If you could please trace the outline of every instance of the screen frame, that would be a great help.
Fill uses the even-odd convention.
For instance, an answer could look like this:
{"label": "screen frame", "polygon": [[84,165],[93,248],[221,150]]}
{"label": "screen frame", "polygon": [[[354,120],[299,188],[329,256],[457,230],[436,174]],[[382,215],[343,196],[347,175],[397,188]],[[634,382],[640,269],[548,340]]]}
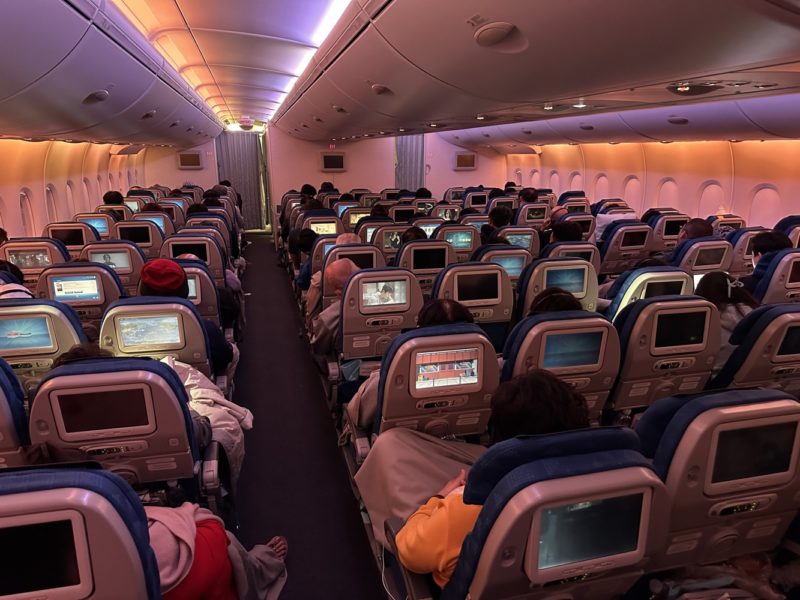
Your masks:
{"label": "screen frame", "polygon": [[[74,273],[70,274],[62,273],[47,273],[47,285],[53,300],[74,306],[90,306],[105,304],[105,295],[102,282],[102,276],[98,273]],[[94,278],[97,285],[99,299],[83,300],[75,300],[59,299],[55,290],[55,281],[57,278],[74,277],[81,277],[81,276]]]}
{"label": "screen frame", "polygon": [[[650,332],[649,347],[650,356],[661,356],[694,353],[702,350],[708,346],[708,335],[710,324],[711,308],[706,306],[700,306],[698,307],[690,307],[686,309],[667,309],[659,311],[653,318],[653,324]],[[655,346],[657,330],[660,316],[676,314],[686,315],[701,312],[705,313],[705,319],[703,335],[703,342],[696,344],[690,344],[678,346],[667,346],[660,348]]]}
{"label": "screen frame", "polygon": [[[310,229],[319,235],[334,235],[340,232],[338,227],[339,221],[337,220],[325,219],[315,220],[312,218],[309,222],[305,224],[306,228]],[[318,232],[314,227],[319,225],[333,225],[335,231],[331,232]]]}
{"label": "screen frame", "polygon": [[191,299],[191,294],[187,299],[191,302],[196,305],[202,304],[202,287],[199,274],[193,273],[186,271],[187,279],[187,286],[189,285],[189,281],[195,281],[195,297]]}
{"label": "screen frame", "polygon": [[[564,335],[602,333],[602,337],[600,342],[597,362],[590,365],[584,364],[584,365],[565,367],[540,367],[549,371],[558,376],[562,376],[595,373],[601,370],[603,363],[603,358],[608,342],[608,328],[600,326],[592,326],[594,327],[583,329],[549,329],[543,332],[539,346],[539,351],[537,364],[544,364],[544,360],[546,353],[546,343],[549,338]],[[520,358],[526,358],[520,352]]]}
{"label": "screen frame", "polygon": [[[150,227],[145,223],[150,223],[149,221],[140,221],[119,222],[117,224],[117,233],[120,239],[124,241],[130,241],[141,248],[147,248],[153,246],[153,233]],[[148,230],[149,242],[135,242],[129,239],[123,238],[121,234],[121,230],[132,229],[134,228],[142,228]],[[151,223],[155,230],[159,228],[156,225]]]}
{"label": "screen frame", "polygon": [[[469,225],[465,225],[466,229],[458,229],[452,228],[444,229],[442,234],[441,239],[452,247],[455,252],[472,252],[475,247],[476,233],[477,229]],[[461,248],[456,246],[448,239],[448,235],[457,233],[468,233],[471,235],[470,246],[467,248]]]}
{"label": "screen frame", "polygon": [[[648,238],[647,234],[648,230],[641,227],[638,227],[634,229],[624,230],[619,233],[619,239],[618,246],[620,251],[634,251],[646,248],[648,244]],[[635,233],[645,233],[645,240],[643,244],[631,245],[623,245],[623,242],[627,234],[632,234]]]}
{"label": "screen frame", "polygon": [[[727,248],[723,246],[711,246],[707,247],[702,247],[698,248],[693,261],[692,262],[692,266],[705,270],[721,270],[725,260],[726,252]],[[703,253],[716,252],[720,252],[721,250],[722,254],[719,262],[700,264],[698,259],[705,254]]]}
{"label": "screen frame", "polygon": [[[126,313],[113,315],[113,323],[115,336],[119,350],[124,353],[135,355],[166,352],[177,350],[181,350],[186,347],[185,330],[185,325],[183,321],[183,315],[177,312],[167,313],[163,311],[154,311],[145,313]],[[178,331],[179,341],[174,343],[164,344],[154,344],[130,346],[125,344],[121,330],[121,319],[141,318],[178,317]]]}
{"label": "screen frame", "polygon": [[800,288],[800,281],[792,282],[791,277],[794,269],[794,265],[800,264],[800,255],[792,254],[788,270],[786,276],[785,289],[795,289]]}
{"label": "screen frame", "polygon": [[[500,304],[500,296],[502,292],[502,278],[500,270],[491,268],[479,269],[476,268],[465,271],[457,271],[453,273],[453,300],[467,307],[494,306]],[[494,297],[471,300],[463,300],[459,298],[459,283],[461,279],[471,276],[486,275],[491,275],[496,276],[497,286],[496,285],[497,293]]]}
{"label": "screen frame", "polygon": [[[443,396],[460,396],[472,394],[482,390],[484,377],[483,368],[483,362],[485,358],[484,346],[481,342],[449,343],[442,347],[433,348],[429,347],[415,347],[410,353],[408,385],[409,395],[413,398],[419,399]],[[476,371],[477,382],[473,384],[468,384],[461,386],[447,386],[416,389],[416,363],[418,354],[428,354],[434,352],[443,352],[478,349],[478,367]],[[489,359],[494,360],[494,353]]]}
{"label": "screen frame", "polygon": [[585,298],[588,292],[589,282],[589,272],[588,265],[584,264],[574,264],[570,265],[555,265],[546,267],[542,275],[542,289],[549,287],[547,284],[547,277],[550,272],[582,269],[584,273],[583,284],[583,290],[578,293],[566,291],[571,294],[577,299],[580,300]]}
{"label": "screen frame", "polygon": [[[404,313],[410,309],[411,303],[411,288],[410,277],[402,274],[398,276],[387,272],[384,276],[370,276],[359,279],[357,293],[357,301],[360,315],[382,314],[402,312]],[[364,294],[363,287],[367,284],[391,284],[403,281],[406,285],[406,302],[395,304],[379,304],[372,306],[364,306],[363,301]],[[390,306],[392,310],[387,310]]]}
{"label": "screen frame", "polygon": [[[146,213],[140,212],[131,220],[150,222],[154,224],[160,230],[162,234],[167,235],[166,224],[167,215],[164,213],[154,213],[150,212]],[[160,219],[160,223],[153,220],[154,219]]]}
{"label": "screen frame", "polygon": [[132,264],[132,254],[128,248],[123,247],[118,249],[92,250],[91,248],[87,253],[87,257],[90,262],[107,265],[101,260],[94,260],[92,257],[93,254],[97,255],[110,254],[116,252],[121,252],[127,255],[129,267],[123,268],[109,267],[119,274],[131,274],[134,270]]}
{"label": "screen frame", "polygon": [[200,256],[192,252],[185,253],[187,254],[194,254],[200,260],[210,266],[211,256],[211,244],[209,240],[205,239],[187,241],[184,239],[180,239],[176,237],[171,239],[169,249],[170,258],[175,259],[183,253],[175,254],[175,246],[204,245],[205,247],[206,259],[204,259]]}
{"label": "screen frame", "polygon": [[[9,242],[4,245],[5,249],[4,255],[8,261],[14,264],[24,272],[40,272],[49,266],[63,262],[63,259],[58,261],[53,261],[53,252],[49,246],[44,244],[40,244],[22,247],[13,247],[13,242]],[[46,265],[34,267],[23,267],[14,262],[11,258],[11,253],[18,253],[21,252],[25,253],[36,252],[43,252],[47,254],[49,263]]]}
{"label": "screen frame", "polygon": [[[113,223],[111,218],[106,213],[98,213],[97,216],[79,216],[76,218],[76,222],[84,224],[94,228],[97,232],[99,236],[109,236],[111,227]],[[102,220],[104,231],[95,224],[93,224]]]}
{"label": "screen frame", "polygon": [[[48,231],[48,236],[63,243],[68,248],[81,248],[87,244],[86,235],[86,230],[81,225],[86,225],[82,223],[76,222],[75,225],[68,226],[64,225],[50,225]],[[68,244],[55,235],[55,231],[79,231],[82,239],[82,244]]]}
{"label": "screen frame", "polygon": [[659,284],[664,284],[681,283],[681,291],[676,295],[687,295],[691,294],[691,290],[686,290],[689,281],[685,279],[677,279],[670,277],[664,277],[660,278],[654,278],[645,280],[633,296],[637,299],[644,299],[666,295],[674,295],[672,294],[655,294],[651,296],[646,295],[650,285]]}
{"label": "screen frame", "polygon": [[[355,210],[347,214],[348,219],[348,223],[351,228],[357,227],[360,220],[370,215],[370,211],[365,209],[361,207],[358,207],[358,210]],[[355,218],[355,222],[353,222],[354,216]],[[351,209],[348,209],[344,212],[346,212]]]}
{"label": "screen frame", "polygon": [[[548,213],[549,205],[545,204],[537,203],[532,203],[525,205],[524,222],[542,222],[546,221],[548,217]],[[539,206],[543,211],[543,217],[531,217],[529,210],[539,210]]]}
{"label": "screen frame", "polygon": [[[448,251],[451,247],[448,242],[443,242],[444,246],[436,245],[432,245],[416,246],[411,248],[409,260],[411,271],[416,274],[433,274],[438,273],[449,265],[448,256]],[[441,267],[421,268],[416,268],[416,253],[422,251],[432,251],[434,250],[441,250],[444,254],[444,263]]]}
{"label": "screen frame", "polygon": [[55,334],[51,316],[49,314],[33,313],[19,313],[6,317],[0,316],[0,322],[5,321],[13,321],[21,319],[34,318],[44,318],[46,323],[51,342],[50,347],[42,347],[18,349],[8,349],[0,350],[0,356],[4,358],[14,356],[31,356],[50,355],[57,351],[59,347]]}
{"label": "screen frame", "polygon": [[[481,262],[489,262],[498,265],[504,270],[505,270],[512,282],[518,280],[522,275],[522,274],[529,263],[526,263],[526,258],[524,254],[518,253],[511,253],[507,251],[490,251],[485,254]],[[519,275],[513,275],[506,270],[505,266],[500,263],[494,261],[495,258],[521,258],[523,263]],[[519,248],[520,251],[525,252],[525,249]]]}
{"label": "screen frame", "polygon": [[[676,239],[680,235],[680,231],[689,219],[685,217],[680,217],[671,216],[663,218],[663,225],[661,229],[661,238],[665,240],[672,240]],[[667,225],[673,222],[677,222],[681,223],[680,227],[678,228],[678,232],[673,235],[671,234],[667,234],[666,231]]]}

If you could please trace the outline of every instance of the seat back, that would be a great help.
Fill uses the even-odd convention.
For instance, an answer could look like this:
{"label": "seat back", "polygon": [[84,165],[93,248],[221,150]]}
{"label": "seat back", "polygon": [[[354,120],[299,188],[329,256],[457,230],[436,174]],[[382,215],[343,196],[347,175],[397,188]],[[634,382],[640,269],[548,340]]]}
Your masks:
{"label": "seat back", "polygon": [[639,450],[635,433],[619,428],[595,428],[503,441],[489,448],[471,467],[464,492],[464,503],[482,505],[476,524],[465,540],[453,576],[442,592],[442,600],[469,598],[504,598],[592,600],[620,597],[642,576],[651,556],[664,541],[666,528],[661,515],[669,502],[664,486]]}
{"label": "seat back", "polygon": [[381,363],[378,390],[378,408],[372,433],[379,433],[395,427],[411,428],[439,437],[447,435],[468,435],[485,433],[490,415],[490,399],[499,382],[499,371],[495,352],[490,340],[478,326],[473,324],[452,324],[422,328],[403,333],[392,341]]}
{"label": "seat back", "polygon": [[703,389],[710,376],[715,357],[720,347],[720,317],[717,308],[705,299],[695,296],[658,296],[637,301],[624,308],[617,316],[614,324],[619,333],[622,354],[620,372],[610,398],[614,410],[619,411],[649,406],[654,400],[678,393],[692,393]]}
{"label": "seat back", "polygon": [[39,275],[47,266],[66,262],[71,258],[66,247],[61,241],[50,238],[15,238],[0,246],[0,257],[16,265],[22,271],[24,278],[23,284],[34,293]]}
{"label": "seat back", "polygon": [[28,420],[24,404],[25,396],[20,383],[12,368],[4,360],[0,359],[0,472],[5,468],[22,466],[27,460],[23,449],[31,444],[28,431]]}
{"label": "seat back", "polygon": [[101,239],[107,239],[110,234],[111,227],[115,221],[113,216],[107,213],[94,212],[96,213],[78,213],[73,216],[73,221],[83,223],[93,227]]}
{"label": "seat back", "polygon": [[459,203],[464,200],[464,196],[465,188],[461,187],[451,187],[446,190],[444,195],[443,200],[450,203]]}
{"label": "seat back", "polygon": [[513,317],[514,297],[513,287],[509,276],[500,265],[490,263],[468,262],[448,266],[441,271],[435,280],[431,294],[433,298],[455,300],[469,309],[476,323],[483,329],[490,338],[496,351],[501,353]]}
{"label": "seat back", "polygon": [[418,212],[429,214],[430,212],[436,204],[436,200],[432,198],[417,198],[412,203]]}
{"label": "seat back", "polygon": [[139,212],[134,215],[131,220],[134,221],[146,221],[153,222],[161,231],[166,236],[171,235],[176,232],[175,224],[169,214],[158,212]]}
{"label": "seat back", "polygon": [[66,222],[50,223],[46,225],[42,233],[42,237],[48,237],[59,241],[64,244],[68,251],[71,258],[78,258],[82,249],[85,244],[100,240],[99,232],[91,225],[81,222]]}
{"label": "seat back", "polygon": [[396,200],[398,196],[400,190],[397,188],[384,188],[380,193],[381,199],[386,200]]}
{"label": "seat back", "polygon": [[360,202],[361,198],[366,194],[372,193],[368,188],[352,188],[349,193],[355,198],[355,200]]}
{"label": "seat back", "polygon": [[376,203],[381,200],[381,195],[378,193],[366,193],[361,196],[360,202],[362,206],[370,208]]}
{"label": "seat back", "polygon": [[448,242],[451,246],[455,254],[457,262],[465,262],[469,260],[471,256],[480,244],[480,230],[468,224],[442,223],[429,238]]}
{"label": "seat back", "polygon": [[422,291],[415,276],[408,270],[396,268],[363,269],[351,275],[344,287],[341,298],[340,331],[338,338],[341,342],[340,355],[344,360],[378,357],[384,355],[391,341],[404,330],[416,327],[417,315],[423,305]]}
{"label": "seat back", "polygon": [[389,215],[391,219],[397,223],[407,223],[413,219],[416,213],[416,208],[411,204],[397,204],[389,208]]}
{"label": "seat back", "polygon": [[314,241],[311,252],[311,270],[312,274],[321,270],[325,256],[326,256],[336,244],[335,243],[337,236],[335,235],[323,235],[317,237]]}
{"label": "seat back", "polygon": [[123,204],[124,205],[99,205],[95,207],[94,212],[102,213],[113,214],[117,221],[129,220],[132,218],[133,212],[129,207]]}
{"label": "seat back", "polygon": [[800,225],[800,215],[788,215],[777,222],[774,229],[786,233],[789,237],[794,247],[797,247],[800,239],[800,228],[797,226]]}
{"label": "seat back", "polygon": [[58,462],[88,460],[96,461],[134,486],[150,483],[194,479],[194,467],[199,455],[194,439],[186,391],[178,375],[167,365],[158,361],[127,358],[106,358],[80,361],[55,368],[43,379],[31,404],[30,428],[32,444],[44,444],[51,460]]}
{"label": "seat back", "polygon": [[216,228],[209,225],[203,225],[197,222],[193,224],[188,225],[181,230],[180,233],[186,235],[204,235],[212,237],[216,241],[220,248],[224,250],[226,256],[230,256],[231,252],[230,237],[224,232]]}
{"label": "seat back", "polygon": [[542,228],[545,224],[549,222],[550,212],[550,208],[549,204],[540,202],[534,203],[526,203],[519,206],[516,213],[514,221],[515,225],[529,226],[538,228]]}
{"label": "seat back", "polygon": [[571,197],[563,201],[559,200],[559,206],[567,209],[568,213],[582,213],[591,214],[591,209],[589,201],[587,198]]}
{"label": "seat back", "polygon": [[591,205],[590,210],[591,214],[595,216],[613,208],[630,208],[626,201],[620,198],[605,198],[598,201]]}
{"label": "seat back", "polygon": [[583,241],[594,240],[594,236],[596,225],[596,221],[595,217],[587,212],[579,211],[571,211],[571,212],[558,218],[560,222],[576,222],[581,228]]}
{"label": "seat back", "polygon": [[593,311],[597,309],[598,291],[597,277],[594,267],[590,262],[578,258],[560,257],[534,260],[523,272],[517,287],[518,297],[516,307],[516,319],[520,319],[527,315],[536,296],[549,287],[558,287],[574,295],[580,302],[585,311]]}
{"label": "seat back", "polygon": [[696,285],[704,274],[713,271],[727,271],[732,261],[733,249],[728,241],[711,236],[685,240],[677,246],[672,258],[671,264],[686,271],[693,276]]}
{"label": "seat back", "polygon": [[139,247],[148,259],[159,257],[164,241],[164,235],[155,223],[148,221],[121,221],[114,223],[111,230],[110,237],[117,240],[125,240],[133,242]]}
{"label": "seat back", "polygon": [[712,227],[715,236],[720,236],[723,231],[726,235],[731,230],[736,230],[747,226],[745,219],[737,215],[731,214],[722,214],[720,215],[712,215],[707,217],[706,220]]}
{"label": "seat back", "polygon": [[203,233],[190,232],[181,232],[166,239],[162,247],[160,256],[164,258],[176,258],[184,254],[191,254],[205,262],[215,282],[218,287],[225,287],[225,272],[228,262],[227,255],[214,237]]}
{"label": "seat back", "polygon": [[354,231],[360,238],[363,243],[374,243],[374,235],[378,228],[382,226],[393,225],[393,221],[387,217],[373,216],[366,216],[359,219]]}
{"label": "seat back", "polygon": [[445,221],[458,221],[462,209],[461,205],[455,204],[436,204],[430,212],[429,216],[442,219]]}
{"label": "seat back", "polygon": [[370,209],[359,207],[346,208],[341,215],[341,218],[345,231],[350,232],[355,232],[358,224],[360,220],[370,215]]}
{"label": "seat back", "polygon": [[611,304],[605,312],[606,317],[612,321],[628,305],[641,299],[669,295],[690,295],[694,293],[694,286],[693,279],[684,271],[676,267],[648,267],[631,270],[620,275],[614,282],[606,297],[612,300]]}
{"label": "seat back", "polygon": [[418,227],[424,231],[428,239],[434,239],[434,233],[438,227],[445,223],[444,219],[439,219],[431,217],[418,217],[409,222],[413,226]]}
{"label": "seat back", "polygon": [[508,241],[510,245],[523,248],[529,252],[533,258],[538,257],[540,253],[540,244],[539,233],[533,227],[517,226],[506,226],[498,229],[495,233],[496,237],[504,239]]}
{"label": "seat back", "polygon": [[[564,206],[566,202],[570,201],[574,199],[586,199],[586,194],[584,190],[569,190],[563,192],[558,195],[557,204],[560,206]],[[588,210],[585,212],[589,212]]]}
{"label": "seat back", "polygon": [[746,276],[752,273],[754,269],[752,247],[752,239],[759,233],[767,230],[762,227],[747,227],[731,231],[725,238],[731,245],[733,249],[732,254],[732,258],[729,269],[729,274],[734,277],[741,277]]}
{"label": "seat back", "polygon": [[311,216],[303,218],[301,229],[311,229],[318,234],[340,234],[345,232],[344,227],[341,220],[334,216]]}
{"label": "seat back", "polygon": [[427,295],[431,292],[434,280],[440,271],[450,264],[457,263],[456,254],[451,245],[446,240],[416,240],[403,244],[399,250],[395,262],[396,266],[412,271],[417,278],[423,293]]}
{"label": "seat back", "polygon": [[772,258],[764,275],[758,282],[753,292],[755,298],[764,304],[790,303],[800,301],[800,249],[792,248],[779,251]]}
{"label": "seat back", "polygon": [[[323,259],[322,273],[330,263],[340,259],[348,259],[354,262],[359,269],[365,269],[382,268],[386,267],[386,261],[383,254],[374,246],[370,244],[345,244],[334,246]],[[337,299],[335,292],[326,286],[324,276],[321,280],[322,304],[322,309],[326,308]]]}
{"label": "seat back", "polygon": [[81,252],[79,260],[103,264],[109,267],[115,271],[123,287],[125,295],[132,296],[137,294],[141,270],[146,260],[144,253],[136,244],[130,241],[116,240],[106,240],[85,245]]}
{"label": "seat back", "polygon": [[169,355],[181,362],[188,364],[210,378],[213,371],[209,364],[210,354],[207,336],[198,311],[190,301],[178,298],[146,296],[122,299],[109,306],[102,320],[100,330],[100,346],[116,356],[125,357],[150,357],[159,359]]}
{"label": "seat back", "polygon": [[555,242],[547,245],[540,251],[540,258],[555,258],[562,257],[579,258],[592,264],[596,273],[599,271],[601,263],[600,258],[600,252],[596,245],[588,241],[569,241],[565,242]]}
{"label": "seat back", "polygon": [[189,291],[188,299],[194,304],[202,318],[207,319],[221,326],[221,319],[219,301],[219,293],[207,265],[203,261],[187,259],[175,259],[182,267],[186,273]]}
{"label": "seat back", "polygon": [[388,260],[392,260],[397,253],[402,243],[401,241],[403,233],[411,226],[408,224],[388,224],[384,225],[379,225],[372,235],[371,241],[367,242],[372,244],[382,251],[385,256]]}
{"label": "seat back", "polygon": [[655,402],[643,415],[636,427],[645,454],[652,459],[655,471],[665,483],[671,499],[671,507],[662,517],[670,525],[667,543],[653,559],[651,567],[654,571],[695,564],[715,563],[742,555],[773,550],[777,547],[800,507],[796,491],[800,482],[797,465],[800,452],[800,405],[795,397],[779,390],[722,390],[694,395],[665,398]]}
{"label": "seat back", "polygon": [[510,209],[514,213],[519,205],[519,201],[518,197],[505,196],[501,196],[490,199],[487,204],[486,209],[487,213],[497,207],[505,207]]}
{"label": "seat back", "polygon": [[0,590],[1,597],[24,598],[60,598],[98,600],[109,598],[124,600],[157,600],[161,597],[158,566],[149,542],[147,519],[139,499],[132,489],[117,476],[102,470],[42,468],[0,473],[0,538],[8,551],[4,553],[4,577]]}
{"label": "seat back", "polygon": [[167,198],[159,202],[159,205],[164,212],[172,221],[176,230],[182,228],[185,224],[186,219],[184,206],[188,203],[178,198]]}
{"label": "seat back", "polygon": [[508,274],[512,282],[515,287],[525,268],[532,260],[530,253],[525,249],[504,244],[488,244],[479,247],[473,254],[470,259],[471,261],[484,262],[488,262],[499,264]]}
{"label": "seat back", "polygon": [[650,248],[654,252],[665,251],[674,248],[677,244],[678,237],[684,225],[690,220],[690,216],[680,213],[669,213],[665,214],[654,214],[648,219],[647,223],[652,227],[653,231]]}
{"label": "seat back", "polygon": [[142,194],[146,198],[137,197],[139,194],[133,195],[130,194],[124,198],[123,203],[128,208],[134,213],[139,212],[148,201],[156,201],[155,195],[150,193]]}
{"label": "seat back", "polygon": [[463,199],[463,208],[473,208],[481,212],[487,213],[488,211],[487,207],[488,201],[488,190],[483,191],[478,191],[467,193]]}
{"label": "seat back", "polygon": [[[222,209],[209,208],[207,213],[194,213],[187,217],[185,227],[192,227],[198,226],[206,228],[212,228],[220,232],[227,245],[233,229],[231,222],[228,220],[227,215]],[[216,210],[219,212],[211,212]]]}
{"label": "seat back", "polygon": [[535,369],[546,369],[571,385],[586,398],[590,419],[597,423],[619,370],[620,362],[620,347],[618,333],[611,323],[599,314],[586,311],[565,311],[556,313],[542,314],[525,318],[514,327],[503,351],[504,363],[500,379],[506,381]]}
{"label": "seat back", "polygon": [[599,244],[601,260],[600,275],[607,274],[617,274],[633,268],[635,264],[649,255],[650,240],[652,236],[652,230],[648,225],[635,220],[622,219],[611,223],[604,230]]}

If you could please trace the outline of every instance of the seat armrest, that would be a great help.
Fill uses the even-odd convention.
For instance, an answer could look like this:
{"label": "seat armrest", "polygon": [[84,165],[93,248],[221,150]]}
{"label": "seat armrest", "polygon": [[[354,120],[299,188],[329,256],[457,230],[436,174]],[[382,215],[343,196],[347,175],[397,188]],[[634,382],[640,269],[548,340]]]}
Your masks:
{"label": "seat armrest", "polygon": [[[402,566],[398,559],[398,567],[401,571],[406,590],[408,600],[433,600],[435,596],[431,587],[430,578],[427,576],[411,572]],[[398,518],[391,518],[384,522],[384,531],[390,550],[395,557],[397,557],[396,536],[404,524],[402,520]]]}
{"label": "seat armrest", "polygon": [[220,488],[219,466],[220,462],[220,455],[222,451],[222,447],[218,441],[212,441],[205,450],[201,467],[200,482],[203,495],[210,497],[218,495]]}
{"label": "seat armrest", "polygon": [[[353,448],[356,464],[359,465],[363,464],[370,450],[371,445],[369,437],[366,431],[359,428],[357,424],[352,421],[348,411],[346,409],[342,411],[343,430],[346,436],[349,436]],[[347,442],[343,441],[340,445],[344,446]]]}

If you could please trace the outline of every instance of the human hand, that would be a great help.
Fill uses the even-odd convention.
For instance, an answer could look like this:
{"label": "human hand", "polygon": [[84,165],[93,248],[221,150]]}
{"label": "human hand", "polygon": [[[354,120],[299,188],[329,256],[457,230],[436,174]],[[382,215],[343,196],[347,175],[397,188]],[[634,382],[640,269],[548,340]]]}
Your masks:
{"label": "human hand", "polygon": [[466,469],[461,469],[458,475],[454,478],[447,482],[440,491],[438,495],[445,497],[453,491],[459,487],[464,486],[466,482]]}

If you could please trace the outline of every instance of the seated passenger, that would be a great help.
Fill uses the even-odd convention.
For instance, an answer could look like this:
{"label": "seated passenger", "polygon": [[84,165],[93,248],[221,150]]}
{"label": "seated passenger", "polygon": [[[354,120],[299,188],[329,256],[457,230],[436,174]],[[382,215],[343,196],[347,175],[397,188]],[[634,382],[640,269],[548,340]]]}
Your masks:
{"label": "seated passenger", "polygon": [[[322,281],[322,275],[321,271],[316,271],[311,277],[309,286],[306,293],[306,319],[310,320],[318,310],[322,297],[321,285]],[[361,240],[357,234],[353,233],[343,233],[338,235],[335,241],[335,245],[352,244],[360,244]]]}
{"label": "seated passenger", "polygon": [[122,205],[124,202],[124,198],[122,194],[118,191],[112,191],[114,190],[106,192],[103,196],[103,205]]}
{"label": "seated passenger", "polygon": [[760,281],[766,273],[770,265],[772,259],[778,251],[793,247],[791,240],[784,232],[776,230],[771,230],[756,234],[752,239],[752,261],[754,268],[753,274],[743,277],[741,280],[746,290],[752,294]]}
{"label": "seated passenger", "polygon": [[503,206],[499,206],[490,210],[488,216],[489,222],[481,227],[481,245],[486,244],[493,240],[494,232],[498,229],[509,225],[513,218],[513,212],[510,208]]}
{"label": "seated passenger", "polygon": [[[444,440],[411,429],[393,428],[379,435],[355,479],[371,518],[376,539],[385,544],[384,522],[392,517],[406,520],[396,539],[399,560],[409,570],[419,573],[432,573],[436,583],[443,587],[452,575],[465,537],[472,529],[482,506],[463,504],[463,489],[469,468],[486,449],[482,446]],[[536,369],[524,375],[500,384],[491,399],[490,444],[525,435],[539,435],[589,427],[587,407],[584,398],[571,387],[547,371]]]}
{"label": "seated passenger", "polygon": [[288,551],[286,538],[277,535],[264,545],[258,545],[247,551],[233,534],[225,529],[223,522],[209,510],[192,503],[185,503],[176,508],[144,506],[148,522],[149,541],[158,566],[162,598],[166,600],[199,600],[277,599],[285,583],[287,576],[285,561]]}
{"label": "seated passenger", "polygon": [[551,287],[544,290],[533,299],[527,316],[534,316],[539,314],[555,312],[570,311],[576,310],[581,311],[583,308],[579,300],[577,300],[573,294],[557,287]]}
{"label": "seated passenger", "polygon": [[324,273],[326,289],[332,290],[337,299],[321,312],[313,321],[311,327],[311,337],[310,341],[313,352],[320,356],[328,356],[334,351],[336,338],[339,329],[340,311],[340,297],[347,279],[360,269],[349,259],[338,259],[327,265]]}
{"label": "seated passenger", "polygon": [[4,229],[0,227],[0,247],[4,244],[9,241],[9,237],[7,231]]}
{"label": "seated passenger", "polygon": [[162,206],[155,202],[147,202],[142,208],[140,212],[165,212]]}
{"label": "seated passenger", "polygon": [[582,241],[583,237],[583,232],[581,226],[577,223],[570,221],[561,221],[553,223],[551,230],[550,243],[574,241]]}
{"label": "seated passenger", "polygon": [[531,187],[526,187],[519,190],[518,197],[521,203],[532,203],[538,201],[538,189]]}
{"label": "seated passenger", "polygon": [[311,258],[310,254],[318,234],[311,229],[302,229],[299,234],[296,247],[297,252],[301,257],[304,253],[307,257],[301,264],[300,271],[296,279],[297,286],[304,291],[308,290],[311,283]]}
{"label": "seated passenger", "polygon": [[735,349],[729,342],[730,337],[738,323],[755,308],[759,306],[758,302],[744,286],[743,282],[721,271],[716,271],[703,275],[694,293],[706,299],[716,306],[719,311],[722,334],[720,339],[721,345],[712,368],[712,376],[717,375]]}
{"label": "seated passenger", "polygon": [[[354,423],[361,429],[368,429],[373,425],[378,402],[378,388],[380,369],[375,369],[361,385],[356,393],[346,407],[350,421]],[[470,311],[460,303],[449,299],[434,299],[427,302],[420,311],[417,318],[417,327],[421,328],[454,323],[473,323],[474,319]],[[349,434],[346,430],[343,434],[343,440]]]}
{"label": "seated passenger", "polygon": [[21,270],[14,264],[8,261],[0,260],[0,271],[6,272],[13,276],[16,282],[4,283],[0,282],[0,299],[10,299],[33,298],[34,294],[21,283],[24,281],[24,276]]}
{"label": "seated passenger", "polygon": [[412,226],[404,231],[401,237],[401,245],[411,241],[428,239],[427,235],[424,230],[417,226]]}
{"label": "seated passenger", "polygon": [[421,187],[416,190],[415,195],[415,199],[431,199],[432,195],[431,191],[424,187]]}
{"label": "seated passenger", "polygon": [[678,249],[684,241],[704,237],[708,237],[713,235],[713,227],[705,219],[697,218],[692,218],[684,224],[679,232],[676,242],[676,246],[670,251],[658,252],[653,254],[654,257],[664,260],[667,264],[671,264]]}
{"label": "seated passenger", "polygon": [[[187,278],[184,269],[177,263],[171,259],[158,258],[147,262],[141,269],[139,289],[139,295],[146,296],[177,297],[187,299],[189,294]],[[206,319],[201,319],[209,341],[210,357],[216,377],[227,373],[232,377],[238,358],[238,352],[233,345],[226,340],[224,334],[218,325]]]}

